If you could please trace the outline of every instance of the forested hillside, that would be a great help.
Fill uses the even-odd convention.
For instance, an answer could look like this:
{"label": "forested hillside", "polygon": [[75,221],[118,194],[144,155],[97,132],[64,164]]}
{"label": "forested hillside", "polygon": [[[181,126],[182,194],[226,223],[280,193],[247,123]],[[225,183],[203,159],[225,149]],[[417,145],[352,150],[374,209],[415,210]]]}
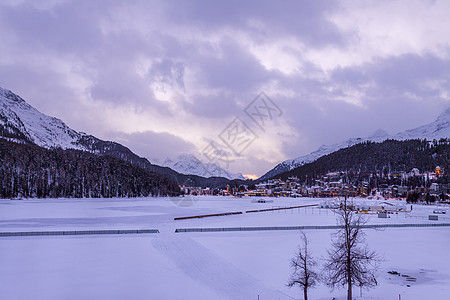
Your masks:
{"label": "forested hillside", "polygon": [[[224,177],[203,177],[195,175],[189,175],[178,173],[170,168],[157,165],[150,163],[147,158],[140,157],[134,153],[128,148],[118,143],[110,141],[104,141],[90,135],[86,135],[79,139],[80,144],[93,153],[104,156],[114,157],[128,162],[137,166],[165,176],[176,182],[180,185],[185,185],[203,187],[224,187],[231,181]],[[236,180],[234,181],[242,182],[242,180]]]}
{"label": "forested hillside", "polygon": [[277,178],[285,179],[291,176],[296,176],[300,179],[308,180],[325,174],[329,172],[346,172],[349,182],[356,178],[366,178],[372,175],[379,176],[383,176],[392,173],[404,171],[411,171],[412,168],[417,168],[422,171],[432,171],[437,166],[443,167],[448,177],[450,156],[449,154],[450,146],[450,140],[446,139],[441,139],[440,141],[410,140],[403,141],[391,140],[387,140],[381,143],[370,142],[366,142],[342,149],[322,157],[311,163],[302,166],[285,173],[278,175]]}
{"label": "forested hillside", "polygon": [[151,164],[145,157],[140,157],[134,153],[127,147],[112,141],[105,141],[88,134],[76,131],[67,126],[62,120],[43,114],[30,105],[23,99],[19,96],[8,90],[0,87],[0,137],[6,140],[23,144],[34,145],[47,149],[59,148],[68,149],[81,150],[101,156],[113,157],[129,163],[136,167],[148,170],[153,173],[157,173],[174,181],[181,185],[211,187],[226,186],[230,179],[222,177],[211,177],[207,178],[199,176],[181,174],[167,167]]}
{"label": "forested hillside", "polygon": [[0,139],[0,197],[5,198],[28,197],[120,197],[155,196],[179,195],[178,183],[164,176],[117,158],[106,155],[101,156],[78,150],[46,149],[32,144],[20,144]]}

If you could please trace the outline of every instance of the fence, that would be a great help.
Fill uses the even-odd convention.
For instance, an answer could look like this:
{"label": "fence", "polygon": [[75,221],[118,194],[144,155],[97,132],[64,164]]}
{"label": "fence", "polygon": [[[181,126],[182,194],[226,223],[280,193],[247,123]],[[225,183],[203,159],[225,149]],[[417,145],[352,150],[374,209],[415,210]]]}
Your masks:
{"label": "fence", "polygon": [[227,212],[225,213],[219,213],[215,214],[201,215],[193,216],[181,217],[177,217],[173,219],[175,220],[180,220],[191,219],[202,218],[209,217],[222,216],[233,215],[242,214],[242,212]]}
{"label": "fence", "polygon": [[[25,232],[0,232],[0,237],[29,236],[62,236],[85,235],[99,235],[132,234],[160,233],[158,229],[140,229],[136,230],[132,229],[130,230],[95,230],[73,231],[47,231]],[[326,230],[343,228],[343,226],[337,225],[321,225],[319,226],[284,226],[262,227],[239,227],[217,228],[179,228],[175,230],[175,233],[188,232],[221,232],[244,231],[259,231],[282,230]],[[428,227],[450,227],[450,223],[438,223],[434,224],[380,224],[362,225],[361,228],[395,228]]]}
{"label": "fence", "polygon": [[[250,213],[263,212],[274,211],[289,210],[299,208],[314,207],[319,205],[317,204],[313,204],[311,205],[305,205],[286,207],[282,207],[272,208],[266,209],[252,210],[245,211],[245,213]],[[243,214],[243,212],[224,212],[226,213],[221,213],[202,215],[191,216],[181,217],[175,217],[174,220],[179,220],[194,219],[210,217],[222,216],[233,215]]]}
{"label": "fence", "polygon": [[[323,226],[286,226],[264,227],[240,227],[218,228],[182,228],[174,230],[176,233],[185,232],[218,232],[241,231],[257,231],[280,230],[326,230],[344,228],[340,225],[325,225]],[[362,225],[361,228],[395,228],[418,227],[450,227],[450,223],[439,223],[435,224],[380,224]]]}
{"label": "fence", "polygon": [[23,236],[55,236],[68,235],[66,236],[75,235],[94,235],[117,234],[136,234],[155,233],[159,233],[159,229],[140,229],[136,230],[130,229],[132,230],[93,230],[71,231],[47,231],[25,232],[0,232],[0,237]]}
{"label": "fence", "polygon": [[302,205],[298,206],[284,207],[280,207],[267,209],[251,210],[246,211],[246,213],[264,212],[273,211],[286,210],[299,208],[312,207],[318,206],[318,204],[313,204],[309,205]]}

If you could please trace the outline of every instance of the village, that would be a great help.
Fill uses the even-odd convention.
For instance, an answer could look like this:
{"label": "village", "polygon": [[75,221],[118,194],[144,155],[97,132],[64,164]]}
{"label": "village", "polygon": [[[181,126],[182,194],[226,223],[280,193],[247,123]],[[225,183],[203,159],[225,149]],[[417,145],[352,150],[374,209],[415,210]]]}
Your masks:
{"label": "village", "polygon": [[308,184],[296,177],[290,177],[285,180],[279,179],[271,179],[266,181],[253,184],[243,184],[233,187],[229,185],[223,189],[217,189],[194,187],[180,186],[181,190],[184,195],[215,195],[241,197],[286,197],[297,198],[301,197],[320,198],[324,198],[344,196],[353,197],[366,197],[369,199],[401,199],[413,203],[422,201],[427,202],[445,202],[449,200],[450,184],[445,180],[444,171],[441,167],[437,166],[434,171],[419,172],[421,171],[415,167],[409,172],[393,172],[386,175],[389,180],[395,184],[388,184],[384,183],[378,184],[374,178],[379,174],[372,174],[368,176],[368,180],[362,180],[358,183],[348,183],[348,178],[347,173],[341,172],[330,172],[311,181],[314,184]]}

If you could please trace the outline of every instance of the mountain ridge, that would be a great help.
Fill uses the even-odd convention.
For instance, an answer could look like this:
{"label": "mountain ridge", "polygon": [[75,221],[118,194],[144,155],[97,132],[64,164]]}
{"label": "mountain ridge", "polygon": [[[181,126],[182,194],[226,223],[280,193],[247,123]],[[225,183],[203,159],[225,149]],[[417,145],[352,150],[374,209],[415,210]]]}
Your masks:
{"label": "mountain ridge", "polygon": [[388,139],[400,140],[417,139],[426,139],[430,140],[450,137],[450,107],[440,114],[435,121],[415,128],[403,131],[393,135],[389,135],[386,131],[379,129],[367,137],[363,138],[351,138],[342,142],[330,145],[323,145],[316,150],[306,155],[284,161],[278,164],[272,169],[267,172],[257,180],[266,180],[278,175],[289,171],[301,166],[312,162],[324,156],[344,148],[352,146],[356,144],[368,141],[377,142],[382,142]]}
{"label": "mountain ridge", "polygon": [[[401,178],[397,176],[392,176],[392,173],[410,172],[413,168],[417,168],[423,172],[434,172],[436,167],[439,166],[444,170],[444,175],[440,180],[441,183],[448,184],[449,172],[449,162],[450,138],[442,139],[434,142],[418,139],[399,140],[389,139],[382,142],[376,142],[368,141],[354,145],[350,147],[340,149],[332,153],[323,156],[313,162],[305,164],[286,172],[279,174],[279,178],[286,179],[293,176],[304,182],[307,180],[309,185],[314,184],[316,179],[329,173],[340,173],[341,178],[346,182],[356,185],[364,181],[371,181],[375,184],[380,184],[381,182],[377,182],[382,176],[384,179],[392,179],[391,183],[401,184]],[[409,183],[413,183],[412,179]]]}
{"label": "mountain ridge", "polygon": [[239,180],[245,180],[244,176],[240,173],[232,173],[222,168],[215,164],[211,163],[205,163],[192,154],[182,154],[174,158],[167,158],[161,163],[154,161],[157,164],[166,167],[168,167],[180,173],[188,175],[195,175],[208,178],[211,177],[223,177],[232,180],[238,179]]}
{"label": "mountain ridge", "polygon": [[147,168],[153,172],[162,174],[176,180],[180,184],[186,184],[198,186],[204,186],[208,185],[215,186],[226,184],[230,179],[214,176],[206,178],[196,175],[189,175],[181,174],[168,167],[153,164],[146,158],[140,157],[134,153],[128,148],[116,142],[102,140],[92,135],[75,131],[69,127],[61,120],[57,118],[48,116],[40,112],[29,104],[19,96],[11,91],[0,87],[0,137],[13,142],[29,144],[33,144],[47,149],[56,148],[80,150],[100,155],[107,155],[127,161],[143,168]]}

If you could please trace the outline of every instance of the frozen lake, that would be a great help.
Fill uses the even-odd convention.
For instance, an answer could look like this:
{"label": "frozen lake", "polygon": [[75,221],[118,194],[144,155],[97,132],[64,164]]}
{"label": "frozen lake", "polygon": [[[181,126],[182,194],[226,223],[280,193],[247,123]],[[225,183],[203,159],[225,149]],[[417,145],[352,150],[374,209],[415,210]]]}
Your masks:
{"label": "frozen lake", "polygon": [[[329,210],[308,207],[291,210],[246,214],[247,210],[321,203],[320,199],[292,198],[276,198],[273,203],[251,203],[251,198],[213,197],[197,197],[181,199],[156,198],[110,199],[56,199],[0,200],[0,232],[113,229],[158,229],[160,234],[69,236],[28,237],[0,237],[0,299],[258,299],[302,299],[301,292],[298,288],[287,289],[286,283],[290,274],[289,261],[299,245],[299,231],[225,232],[203,233],[174,233],[176,228],[207,227],[280,226],[313,225],[336,225],[335,215]],[[375,230],[366,229],[369,246],[385,258],[378,273],[378,287],[362,291],[363,299],[398,299],[400,294],[402,299],[447,299],[450,294],[450,265],[445,261],[450,245],[450,227],[435,228],[398,228]],[[428,216],[435,207],[415,205],[411,213],[391,215],[390,219],[379,219],[375,216],[369,216],[371,224],[422,223],[450,223],[445,217],[438,221],[429,221]],[[314,255],[319,258],[324,256],[330,244],[330,235],[334,230],[306,230]],[[310,291],[311,299],[345,299],[345,289],[332,291],[322,285]],[[245,212],[239,215],[173,221],[176,217],[238,211]],[[387,271],[394,271],[416,278],[415,282],[407,282],[405,277],[390,275]],[[360,296],[359,288],[354,289],[354,296]]]}

